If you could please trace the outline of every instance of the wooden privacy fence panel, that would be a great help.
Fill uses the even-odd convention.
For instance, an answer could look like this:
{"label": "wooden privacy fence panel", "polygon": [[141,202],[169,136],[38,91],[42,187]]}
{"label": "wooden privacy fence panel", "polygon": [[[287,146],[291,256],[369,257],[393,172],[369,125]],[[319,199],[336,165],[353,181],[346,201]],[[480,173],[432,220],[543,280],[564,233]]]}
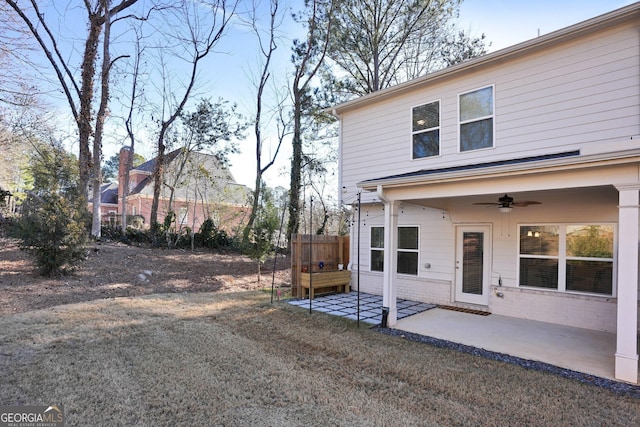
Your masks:
{"label": "wooden privacy fence panel", "polygon": [[[346,271],[349,261],[349,236],[302,235],[298,234],[291,237],[291,261],[292,269],[291,273],[292,287],[292,297],[298,297],[303,296],[302,285],[302,273],[328,271],[337,271],[340,263]],[[320,269],[320,263],[324,265]]]}

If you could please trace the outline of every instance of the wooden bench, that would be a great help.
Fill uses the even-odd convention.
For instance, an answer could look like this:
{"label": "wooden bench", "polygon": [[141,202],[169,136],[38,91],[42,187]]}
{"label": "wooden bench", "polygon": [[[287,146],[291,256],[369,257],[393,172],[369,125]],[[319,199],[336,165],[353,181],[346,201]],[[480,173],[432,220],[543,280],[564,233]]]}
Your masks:
{"label": "wooden bench", "polygon": [[[334,270],[332,271],[327,271],[311,273],[301,273],[301,277],[302,295],[300,296],[303,300],[310,293],[310,299],[313,299],[316,293],[320,293],[331,292],[331,291],[348,293],[350,290],[351,272],[348,270]],[[310,292],[309,292],[310,285],[312,288]]]}

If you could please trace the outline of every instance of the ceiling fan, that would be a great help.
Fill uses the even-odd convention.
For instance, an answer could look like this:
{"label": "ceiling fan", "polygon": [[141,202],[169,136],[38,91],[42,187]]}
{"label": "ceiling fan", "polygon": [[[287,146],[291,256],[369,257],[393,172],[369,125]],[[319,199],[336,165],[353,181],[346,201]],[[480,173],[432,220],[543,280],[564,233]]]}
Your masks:
{"label": "ceiling fan", "polygon": [[475,205],[482,205],[497,206],[502,213],[506,213],[510,212],[513,207],[526,207],[530,205],[534,205],[541,204],[541,202],[533,201],[519,201],[515,202],[513,198],[506,194],[499,198],[497,202],[484,202],[472,203]]}

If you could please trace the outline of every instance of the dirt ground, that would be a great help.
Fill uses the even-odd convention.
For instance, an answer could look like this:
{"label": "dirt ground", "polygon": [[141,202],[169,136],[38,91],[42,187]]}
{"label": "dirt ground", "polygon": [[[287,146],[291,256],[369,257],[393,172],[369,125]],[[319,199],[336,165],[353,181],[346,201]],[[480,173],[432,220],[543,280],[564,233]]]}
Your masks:
{"label": "dirt ground", "polygon": [[[74,274],[57,279],[39,276],[27,254],[19,250],[16,240],[0,239],[0,316],[72,303],[119,297],[127,297],[165,293],[222,292],[271,288],[273,273],[273,259],[267,260],[262,268],[261,279],[258,283],[257,264],[248,258],[237,254],[221,254],[209,251],[164,250],[138,247],[115,243],[97,243],[88,246],[88,258]],[[288,292],[290,287],[290,258],[278,255],[274,285],[281,293]]]}

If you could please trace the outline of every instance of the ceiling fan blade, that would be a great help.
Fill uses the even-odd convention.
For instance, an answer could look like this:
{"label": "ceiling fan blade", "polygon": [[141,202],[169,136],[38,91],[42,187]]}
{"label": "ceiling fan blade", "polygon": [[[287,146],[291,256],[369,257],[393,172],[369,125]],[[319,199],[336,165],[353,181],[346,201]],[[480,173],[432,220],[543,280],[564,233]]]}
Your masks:
{"label": "ceiling fan blade", "polygon": [[519,201],[513,203],[513,206],[522,207],[526,207],[532,205],[537,205],[542,204],[541,202],[533,201]]}
{"label": "ceiling fan blade", "polygon": [[499,206],[502,204],[495,202],[475,202],[477,203],[473,203],[473,205],[480,205],[495,206]]}

